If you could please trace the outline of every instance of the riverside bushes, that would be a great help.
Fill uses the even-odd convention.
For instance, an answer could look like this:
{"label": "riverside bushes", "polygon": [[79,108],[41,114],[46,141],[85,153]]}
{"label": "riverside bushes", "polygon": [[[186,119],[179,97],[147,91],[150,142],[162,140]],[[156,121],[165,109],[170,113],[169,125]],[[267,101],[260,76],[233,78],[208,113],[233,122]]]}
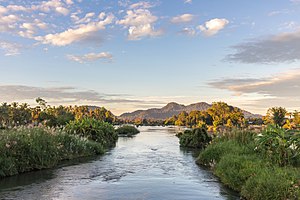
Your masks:
{"label": "riverside bushes", "polygon": [[116,133],[120,135],[123,135],[130,136],[138,134],[140,131],[136,128],[133,126],[127,125],[123,125],[116,129]]}
{"label": "riverside bushes", "polygon": [[192,130],[186,130],[182,133],[180,133],[177,135],[179,138],[179,142],[181,147],[196,148],[201,149],[207,146],[210,141],[211,141],[211,137],[207,134],[207,132],[205,128],[196,128]]}
{"label": "riverside bushes", "polygon": [[90,156],[103,153],[104,149],[102,145],[93,141],[91,141],[53,129],[35,128],[17,128],[19,129],[4,130],[0,131],[0,177],[9,176],[29,171],[42,169],[46,168],[50,168],[56,165],[59,161],[69,159],[86,156]]}
{"label": "riverside bushes", "polygon": [[202,151],[197,159],[197,163],[203,165],[210,166],[223,183],[235,190],[241,192],[241,195],[247,199],[256,200],[299,199],[300,197],[300,171],[296,161],[299,161],[297,157],[299,154],[299,144],[297,132],[292,134],[278,127],[268,127],[263,133],[258,134],[235,131],[216,138],[213,141],[206,149]]}
{"label": "riverside bushes", "polygon": [[101,143],[106,148],[114,146],[118,138],[118,135],[112,125],[106,122],[100,121],[93,118],[83,118],[83,119],[72,121],[67,124],[65,128],[65,131],[70,134],[78,135],[79,137],[83,137],[93,141]]}

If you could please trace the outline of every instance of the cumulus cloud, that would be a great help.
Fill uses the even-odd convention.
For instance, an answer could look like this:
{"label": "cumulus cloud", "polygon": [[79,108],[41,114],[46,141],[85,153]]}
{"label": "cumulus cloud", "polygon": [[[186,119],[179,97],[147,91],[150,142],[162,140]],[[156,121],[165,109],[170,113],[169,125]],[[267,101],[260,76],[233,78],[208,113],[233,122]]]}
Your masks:
{"label": "cumulus cloud", "polygon": [[34,38],[34,34],[36,34],[38,29],[45,29],[47,28],[47,24],[43,22],[38,19],[36,19],[32,22],[25,22],[20,25],[20,29],[23,29],[18,32],[18,33],[20,36],[28,38]]}
{"label": "cumulus cloud", "polygon": [[173,17],[170,21],[173,23],[179,24],[177,23],[186,23],[192,21],[194,19],[194,15],[190,14],[184,14],[177,16]]}
{"label": "cumulus cloud", "polygon": [[19,54],[22,47],[20,44],[3,41],[0,41],[0,50],[1,48],[4,52],[4,55],[7,56],[13,56]]}
{"label": "cumulus cloud", "polygon": [[135,3],[129,6],[129,9],[135,9],[142,8],[147,9],[155,6],[156,5],[149,3],[151,2],[142,1],[141,2]]}
{"label": "cumulus cloud", "polygon": [[[44,12],[49,12],[53,10],[54,11],[60,14],[67,15],[69,14],[69,11],[65,6],[64,2],[60,0],[49,0],[47,1],[42,1],[40,4],[31,6],[30,10],[38,10]],[[70,1],[66,1],[66,3],[70,3]]]}
{"label": "cumulus cloud", "polygon": [[280,34],[268,37],[264,39],[255,39],[236,45],[232,47],[236,52],[232,54],[228,55],[226,59],[230,61],[245,63],[259,63],[268,64],[273,63],[294,62],[300,60],[300,29],[298,31]]}
{"label": "cumulus cloud", "polygon": [[35,40],[39,41],[44,44],[50,44],[56,46],[64,46],[72,44],[72,43],[88,39],[91,37],[93,37],[95,33],[106,28],[106,25],[112,24],[114,17],[112,14],[109,14],[105,19],[96,21],[97,22],[91,22],[86,24],[82,24],[80,25],[76,28],[71,29],[71,28],[65,31],[58,33],[54,34],[50,34],[43,36],[39,36],[35,37]]}
{"label": "cumulus cloud", "polygon": [[21,21],[20,20],[20,17],[16,15],[11,14],[2,16],[1,15],[0,13],[0,32],[9,32],[15,30],[16,26],[17,26],[17,22]]}
{"label": "cumulus cloud", "polygon": [[216,18],[208,21],[203,25],[198,26],[198,28],[204,35],[208,36],[212,36],[216,34],[221,30],[225,28],[225,26],[229,24],[229,21],[227,19],[223,18],[223,19]]}
{"label": "cumulus cloud", "polygon": [[158,17],[153,15],[149,10],[145,9],[138,9],[134,10],[129,10],[127,11],[127,15],[122,19],[117,21],[116,23],[120,25],[122,25],[126,28],[128,28],[128,39],[131,40],[139,40],[144,37],[150,36],[151,37],[162,35],[163,32],[160,30],[155,30],[154,28],[154,24],[158,19]]}
{"label": "cumulus cloud", "polygon": [[[81,19],[78,18],[75,22],[77,24],[85,23],[89,23],[92,19],[93,16],[94,18],[95,14],[94,12],[89,12],[91,13],[88,13]],[[104,15],[105,17],[105,14]]]}
{"label": "cumulus cloud", "polygon": [[94,61],[101,60],[112,60],[113,57],[111,53],[107,52],[103,52],[99,53],[91,53],[83,55],[67,55],[67,58],[71,60],[76,62],[83,63]]}

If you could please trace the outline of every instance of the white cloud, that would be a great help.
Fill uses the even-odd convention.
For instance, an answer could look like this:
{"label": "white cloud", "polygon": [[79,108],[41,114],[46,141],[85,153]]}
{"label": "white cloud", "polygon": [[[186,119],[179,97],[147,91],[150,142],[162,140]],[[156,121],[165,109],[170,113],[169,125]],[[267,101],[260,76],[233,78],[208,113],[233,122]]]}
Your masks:
{"label": "white cloud", "polygon": [[6,7],[0,5],[0,15],[6,13],[8,12],[6,11],[8,11]]}
{"label": "white cloud", "polygon": [[142,2],[135,3],[129,6],[129,9],[136,9],[140,8],[147,9],[155,6],[155,5],[145,1],[140,1]]}
{"label": "white cloud", "polygon": [[190,14],[183,14],[172,18],[171,21],[173,23],[186,23],[192,21],[194,19],[194,15]]}
{"label": "white cloud", "polygon": [[53,34],[47,34],[49,35],[35,37],[36,40],[39,41],[44,44],[50,44],[56,46],[64,46],[69,45],[75,42],[81,41],[90,37],[91,37],[97,32],[101,30],[105,29],[106,25],[110,24],[113,22],[114,16],[110,14],[103,20],[101,20],[96,22],[92,22],[85,24],[80,25],[76,28],[71,29],[71,28],[65,31],[59,33]]}
{"label": "white cloud", "polygon": [[191,4],[192,2],[192,0],[184,0],[184,3],[187,4]]}
{"label": "white cloud", "polygon": [[181,30],[180,33],[188,36],[193,36],[197,35],[197,33],[194,28],[185,28]]}
{"label": "white cloud", "polygon": [[131,40],[139,40],[144,37],[150,36],[150,37],[162,35],[160,34],[164,33],[160,30],[155,30],[154,28],[154,24],[158,19],[158,17],[153,15],[149,10],[145,9],[138,9],[136,10],[129,10],[127,11],[127,15],[122,19],[118,21],[117,20],[117,24],[122,25],[127,28],[128,28],[128,39]]}
{"label": "white cloud", "polygon": [[69,10],[66,8],[62,7],[59,7],[55,8],[56,12],[60,13],[64,15],[68,15],[69,14]]}
{"label": "white cloud", "polygon": [[10,15],[2,16],[0,14],[0,32],[8,32],[14,30],[16,27],[16,23],[21,20],[20,19],[17,15],[9,14]]}
{"label": "white cloud", "polygon": [[208,36],[212,36],[216,34],[221,30],[225,28],[225,26],[229,24],[229,22],[228,20],[223,18],[223,19],[216,18],[208,21],[203,25],[198,26],[198,28],[204,35]]}
{"label": "white cloud", "polygon": [[71,5],[74,3],[72,0],[65,0],[66,4]]}
{"label": "white cloud", "polygon": [[0,41],[0,50],[1,48],[4,52],[4,55],[7,56],[11,56],[16,55],[20,53],[21,45],[17,44],[18,43],[13,43],[2,41]]}
{"label": "white cloud", "polygon": [[67,55],[67,58],[71,60],[76,62],[83,63],[94,61],[102,59],[108,60],[112,60],[113,57],[111,53],[107,52],[102,52],[100,53],[91,53],[83,55]]}
{"label": "white cloud", "polygon": [[18,34],[23,37],[30,38],[34,39],[34,34],[36,34],[37,30],[40,29],[45,29],[47,28],[47,24],[43,22],[38,19],[35,19],[34,21],[30,23],[31,22],[26,22],[20,25],[20,28],[24,30],[19,31]]}
{"label": "white cloud", "polygon": [[[88,23],[93,19],[91,18],[96,15],[95,14],[94,12],[89,12],[91,13],[88,13],[81,19],[78,18],[75,22],[77,24],[86,23]],[[105,13],[103,14],[104,16],[102,17],[105,17]]]}

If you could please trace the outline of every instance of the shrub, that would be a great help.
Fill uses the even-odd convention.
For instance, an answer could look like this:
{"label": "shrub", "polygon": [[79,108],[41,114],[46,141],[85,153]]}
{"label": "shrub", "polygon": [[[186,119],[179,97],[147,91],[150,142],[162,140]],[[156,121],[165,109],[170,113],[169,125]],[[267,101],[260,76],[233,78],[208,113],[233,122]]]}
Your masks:
{"label": "shrub", "polygon": [[262,168],[258,171],[257,175],[249,178],[244,185],[241,190],[241,195],[247,199],[268,200],[299,199],[300,195],[300,174],[299,170],[292,168],[286,168],[275,167],[271,168]]}
{"label": "shrub", "polygon": [[110,147],[114,146],[118,138],[118,136],[114,129],[114,128],[111,124],[91,118],[84,118],[82,119],[81,119],[69,122],[66,126],[65,129],[69,134],[74,134],[88,139],[97,142],[101,143],[104,147]]}
{"label": "shrub", "polygon": [[249,178],[253,176],[256,176],[256,174],[261,168],[265,166],[265,163],[255,155],[239,155],[227,154],[221,157],[220,162],[216,165],[215,171],[215,174],[220,178],[223,183],[227,185],[231,188],[237,191],[240,191],[242,187],[248,179]]}
{"label": "shrub", "polygon": [[196,128],[192,130],[186,130],[182,133],[184,134],[179,134],[179,140],[180,146],[184,147],[195,148],[203,149],[204,148],[208,145],[211,140],[211,138],[207,133],[206,129],[202,128]]}
{"label": "shrub", "polygon": [[128,125],[124,125],[116,129],[117,134],[130,136],[138,134],[140,131],[136,128],[133,126]]}
{"label": "shrub", "polygon": [[223,132],[218,134],[218,138],[221,140],[234,140],[241,144],[247,144],[253,142],[255,137],[258,134],[253,131],[237,129],[233,129],[233,130]]}
{"label": "shrub", "polygon": [[212,144],[208,145],[206,149],[201,152],[196,161],[197,163],[198,164],[206,166],[214,167],[215,164],[219,162],[222,157],[223,156],[227,154],[239,155],[246,154],[250,154],[254,152],[254,144],[252,143],[247,144],[249,145],[241,145],[237,142],[232,140],[227,140],[229,141],[214,141]]}
{"label": "shrub", "polygon": [[94,155],[104,153],[103,148],[101,144],[80,138],[77,136],[67,134],[63,132],[60,132],[54,129],[30,128],[18,128],[20,129],[4,130],[0,131],[0,177],[9,176],[24,172],[46,168],[50,168],[56,165],[60,161],[62,160]]}
{"label": "shrub", "polygon": [[290,164],[295,164],[299,158],[300,154],[300,137],[299,133],[292,130],[286,130],[278,126],[270,125],[256,138],[257,150],[277,164],[284,166]]}

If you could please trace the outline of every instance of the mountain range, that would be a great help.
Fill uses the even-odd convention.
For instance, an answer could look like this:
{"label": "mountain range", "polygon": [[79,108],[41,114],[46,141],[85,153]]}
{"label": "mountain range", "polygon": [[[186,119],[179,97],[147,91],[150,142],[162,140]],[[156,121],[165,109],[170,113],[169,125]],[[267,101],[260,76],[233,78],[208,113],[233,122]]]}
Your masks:
{"label": "mountain range", "polygon": [[[169,103],[165,106],[161,108],[153,108],[146,110],[139,110],[132,112],[128,113],[124,113],[118,117],[125,120],[133,120],[138,118],[141,119],[146,119],[163,120],[167,118],[174,116],[172,115],[177,115],[181,112],[185,111],[188,113],[195,110],[200,111],[204,111],[211,107],[212,105],[205,102],[201,102],[188,105],[187,106],[173,102]],[[245,118],[261,118],[262,116],[257,114],[253,114],[250,112],[243,110],[242,111],[244,114]]]}

